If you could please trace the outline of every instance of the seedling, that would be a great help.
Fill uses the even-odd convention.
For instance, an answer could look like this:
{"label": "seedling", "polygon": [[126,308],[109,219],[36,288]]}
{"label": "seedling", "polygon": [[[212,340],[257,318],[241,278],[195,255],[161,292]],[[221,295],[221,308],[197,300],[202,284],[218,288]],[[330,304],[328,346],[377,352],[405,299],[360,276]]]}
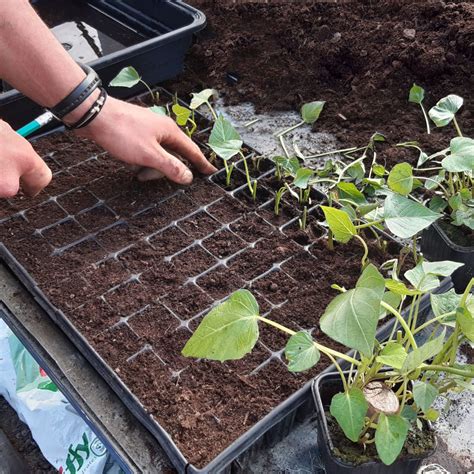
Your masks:
{"label": "seedling", "polygon": [[[241,359],[253,349],[259,339],[259,324],[266,324],[288,335],[288,340],[284,352],[290,372],[308,371],[318,363],[322,354],[328,357],[339,373],[344,391],[335,395],[331,400],[330,413],[337,421],[347,438],[363,447],[373,442],[382,462],[388,466],[398,458],[410,431],[426,429],[424,422],[437,420],[439,413],[431,406],[436,398],[450,392],[468,389],[474,375],[473,365],[456,363],[455,356],[459,346],[464,341],[474,342],[474,299],[470,294],[474,279],[470,282],[463,295],[457,295],[451,291],[442,295],[431,295],[435,317],[419,325],[419,298],[439,286],[439,276],[449,276],[460,264],[447,261],[435,263],[421,262],[403,275],[412,287],[398,280],[384,278],[374,265],[369,264],[363,271],[355,287],[348,290],[337,285],[332,286],[342,292],[329,303],[319,322],[321,331],[334,340],[356,351],[353,357],[322,345],[307,331],[295,331],[261,315],[255,298],[248,290],[238,290],[205,317],[182,351],[183,356],[221,361]],[[387,342],[380,342],[375,338],[379,319],[388,315],[393,319],[393,331]],[[409,322],[405,321],[399,309],[408,296],[412,297]],[[432,330],[427,342],[418,346],[414,336],[428,327]],[[350,365],[349,376],[345,375],[340,364],[341,360]],[[454,325],[455,329],[448,337],[443,325]],[[376,388],[378,397],[373,397]]]}
{"label": "seedling", "polygon": [[462,137],[462,133],[460,128],[456,119],[456,114],[462,106],[464,101],[463,98],[454,94],[451,94],[443,98],[429,111],[429,116],[436,125],[438,127],[443,127],[452,122],[459,136]]}
{"label": "seedling", "polygon": [[[176,122],[179,126],[184,127],[186,132],[189,137],[192,137],[197,128],[197,123],[196,125],[194,114],[194,110],[191,110],[183,106],[178,103],[172,105],[172,110],[176,118]],[[189,128],[188,123],[190,126]]]}
{"label": "seedling", "polygon": [[190,109],[194,111],[201,107],[201,106],[206,105],[209,109],[212,115],[214,121],[217,121],[218,117],[213,107],[210,102],[210,98],[218,94],[214,89],[206,89],[198,93],[192,93],[192,99],[190,105]]}
{"label": "seedling", "polygon": [[129,66],[122,69],[112,81],[110,81],[109,86],[114,87],[120,87],[131,88],[141,83],[146,87],[150,94],[153,103],[157,105],[159,100],[159,96],[155,97],[155,96],[151,88],[142,78],[137,71],[133,66]]}
{"label": "seedling", "polygon": [[239,134],[232,124],[221,115],[219,115],[212,129],[208,144],[211,148],[224,162],[226,173],[226,185],[230,186],[231,175],[234,168],[233,162],[229,167],[228,161],[239,154],[243,160],[248,187],[254,200],[256,199],[257,187],[257,180],[252,181],[250,175],[246,158],[242,151],[243,142]]}
{"label": "seedling", "polygon": [[422,111],[425,121],[427,131],[427,135],[431,133],[429,120],[425,109],[423,105],[423,101],[425,96],[425,92],[424,89],[416,84],[414,84],[410,90],[409,95],[409,102],[414,103],[419,105]]}

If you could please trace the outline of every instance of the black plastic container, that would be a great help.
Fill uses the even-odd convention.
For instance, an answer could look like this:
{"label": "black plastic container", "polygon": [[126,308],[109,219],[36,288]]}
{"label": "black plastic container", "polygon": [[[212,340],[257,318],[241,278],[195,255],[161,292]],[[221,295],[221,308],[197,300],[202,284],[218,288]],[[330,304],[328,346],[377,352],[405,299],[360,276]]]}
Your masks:
{"label": "black plastic container", "polygon": [[[134,66],[146,82],[151,85],[173,78],[183,70],[185,54],[192,43],[193,34],[205,27],[205,17],[202,13],[179,0],[78,0],[85,8],[93,11],[87,18],[94,18],[97,34],[104,44],[107,35],[110,53],[87,63],[99,73],[105,87],[123,67]],[[0,94],[0,116],[15,129],[30,121],[42,112],[42,108],[15,90],[11,90]],[[145,86],[140,84],[131,89],[123,88],[109,88],[111,95],[122,98],[142,92]],[[87,61],[87,57],[81,58],[84,50],[71,43],[81,35],[71,35],[72,41],[61,39],[66,49],[82,51],[75,59]],[[104,23],[109,31],[116,24],[118,32],[114,32],[114,39],[99,30]],[[56,3],[49,0],[36,0],[35,4],[41,12],[42,2],[51,4],[53,9]],[[124,35],[124,30],[128,31],[130,35]],[[97,18],[103,18],[102,22]]]}
{"label": "black plastic container", "polygon": [[455,288],[458,293],[463,293],[471,278],[474,278],[474,241],[473,246],[467,247],[460,246],[453,242],[443,230],[438,223],[435,223],[427,229],[423,231],[421,239],[421,250],[426,258],[431,261],[436,261],[449,260],[464,263],[464,266],[455,271],[451,277]]}
{"label": "black plastic container", "polygon": [[343,391],[343,387],[339,373],[334,372],[322,374],[315,379],[312,386],[313,397],[317,416],[316,418],[318,427],[317,432],[317,441],[320,452],[320,456],[327,473],[334,474],[343,474],[347,473],[356,474],[415,474],[421,466],[423,460],[432,455],[436,449],[436,444],[433,449],[420,456],[398,460],[389,466],[385,465],[381,462],[369,462],[356,466],[342,462],[333,455],[333,450],[334,446],[331,439],[325,414],[329,407],[333,396]]}

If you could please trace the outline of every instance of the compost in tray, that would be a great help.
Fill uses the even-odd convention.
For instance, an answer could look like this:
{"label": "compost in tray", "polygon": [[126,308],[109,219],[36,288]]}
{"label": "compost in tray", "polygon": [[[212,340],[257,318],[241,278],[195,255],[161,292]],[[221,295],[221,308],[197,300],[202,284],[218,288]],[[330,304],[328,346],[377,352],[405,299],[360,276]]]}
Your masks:
{"label": "compost in tray", "polygon": [[[335,282],[346,287],[353,286],[359,275],[362,250],[356,243],[338,246],[334,252],[328,252],[323,236],[326,231],[316,222],[323,219],[316,207],[309,212],[309,234],[298,230],[297,221],[300,211],[284,200],[280,217],[274,216],[273,207],[272,170],[269,166],[259,177],[259,193],[256,203],[246,196],[246,186],[224,190],[216,176],[197,177],[191,187],[183,188],[166,181],[139,183],[127,169],[89,142],[66,133],[40,139],[35,146],[56,168],[52,185],[32,201],[21,196],[1,202],[0,238],[31,275],[53,304],[61,310],[169,434],[191,463],[202,467],[271,410],[324,368],[328,362],[322,361],[309,373],[297,375],[288,372],[281,354],[286,341],[280,333],[261,327],[261,342],[252,354],[244,360],[222,364],[190,360],[180,355],[181,349],[211,307],[239,288],[249,288],[256,294],[263,313],[295,330],[308,329],[324,344],[345,352],[343,348],[317,330],[318,317],[337,292],[329,286]],[[386,254],[374,245],[369,254],[378,265],[399,253],[395,246]]]}

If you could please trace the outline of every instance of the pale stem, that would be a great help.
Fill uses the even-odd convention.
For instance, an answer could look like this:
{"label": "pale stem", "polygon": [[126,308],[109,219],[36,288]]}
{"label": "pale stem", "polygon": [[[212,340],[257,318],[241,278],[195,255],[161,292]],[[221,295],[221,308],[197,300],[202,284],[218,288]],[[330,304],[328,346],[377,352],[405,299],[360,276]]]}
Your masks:
{"label": "pale stem", "polygon": [[415,350],[417,348],[417,344],[409,327],[401,314],[395,309],[384,301],[381,301],[381,306],[395,316],[402,327],[412,346]]}
{"label": "pale stem", "polygon": [[208,100],[207,102],[206,100],[206,104],[210,110],[211,113],[215,122],[218,118],[216,113],[214,109]]}
{"label": "pale stem", "polygon": [[305,124],[305,121],[303,120],[297,124],[286,129],[280,132],[277,132],[276,136],[280,137],[287,134],[296,129],[300,127]]}
{"label": "pale stem", "polygon": [[155,99],[153,92],[149,85],[144,81],[142,79],[138,80],[146,87],[150,94],[152,98],[152,102],[156,105],[158,105]]}
{"label": "pale stem", "polygon": [[279,138],[280,143],[286,156],[286,158],[290,159],[290,155],[286,146],[283,135],[280,135]]}
{"label": "pale stem", "polygon": [[453,116],[453,123],[457,132],[459,137],[463,137],[463,135],[460,128],[455,116]]}
{"label": "pale stem", "polygon": [[415,335],[419,332],[423,330],[427,327],[436,322],[441,321],[445,318],[453,316],[456,314],[456,311],[450,311],[452,312],[445,313],[436,317],[435,317],[424,323],[417,328],[413,331],[413,335]]}
{"label": "pale stem", "polygon": [[351,152],[355,152],[365,148],[350,147],[352,148],[350,148],[342,149],[329,151],[327,152],[322,152],[317,154],[305,156],[304,158],[307,159],[311,159],[328,156],[330,155]]}
{"label": "pale stem", "polygon": [[421,370],[428,371],[443,372],[450,373],[461,376],[465,378],[474,378],[474,369],[472,368],[466,371],[458,368],[440,365],[432,365],[422,364],[420,367]]}
{"label": "pale stem", "polygon": [[429,124],[429,119],[427,115],[426,111],[422,103],[420,103],[420,106],[422,110],[424,117],[426,125],[428,135],[431,134],[430,123]]}
{"label": "pale stem", "polygon": [[358,239],[361,243],[364,249],[364,252],[361,262],[363,269],[366,265],[368,257],[368,248],[363,238],[361,237],[357,234],[355,234],[354,237]]}

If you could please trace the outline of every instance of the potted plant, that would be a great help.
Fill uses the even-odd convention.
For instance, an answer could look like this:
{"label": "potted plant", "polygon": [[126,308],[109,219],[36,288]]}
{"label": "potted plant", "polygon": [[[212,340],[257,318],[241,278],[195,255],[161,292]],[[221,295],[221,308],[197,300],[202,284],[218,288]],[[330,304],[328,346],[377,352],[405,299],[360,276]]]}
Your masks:
{"label": "potted plant", "polygon": [[[265,323],[289,336],[284,352],[290,372],[307,371],[317,364],[322,353],[331,360],[338,372],[323,376],[315,382],[314,389],[321,447],[328,472],[415,472],[422,459],[432,454],[436,444],[429,422],[436,420],[439,414],[432,406],[435,399],[453,390],[459,391],[467,389],[474,375],[474,366],[457,364],[456,355],[459,346],[464,340],[474,341],[474,299],[470,293],[474,283],[472,279],[461,296],[451,290],[445,294],[430,294],[433,317],[423,323],[419,314],[420,298],[440,286],[440,277],[448,276],[461,265],[455,262],[429,262],[421,260],[415,267],[405,272],[403,282],[393,273],[391,278],[385,278],[373,264],[366,265],[354,289],[347,289],[334,285],[340,292],[329,304],[319,322],[320,330],[334,340],[352,349],[353,353],[343,354],[322,344],[308,332],[292,330],[261,315],[257,301],[248,290],[238,290],[205,317],[182,351],[184,356],[222,361],[239,359],[251,352],[259,337],[259,323]],[[387,341],[379,342],[375,336],[379,320],[388,316],[394,318],[393,330]],[[400,309],[408,305],[410,309],[407,321],[400,315]],[[417,342],[421,333],[429,333],[424,343]],[[344,373],[342,363],[351,367]],[[447,326],[454,328],[448,336]]]}

